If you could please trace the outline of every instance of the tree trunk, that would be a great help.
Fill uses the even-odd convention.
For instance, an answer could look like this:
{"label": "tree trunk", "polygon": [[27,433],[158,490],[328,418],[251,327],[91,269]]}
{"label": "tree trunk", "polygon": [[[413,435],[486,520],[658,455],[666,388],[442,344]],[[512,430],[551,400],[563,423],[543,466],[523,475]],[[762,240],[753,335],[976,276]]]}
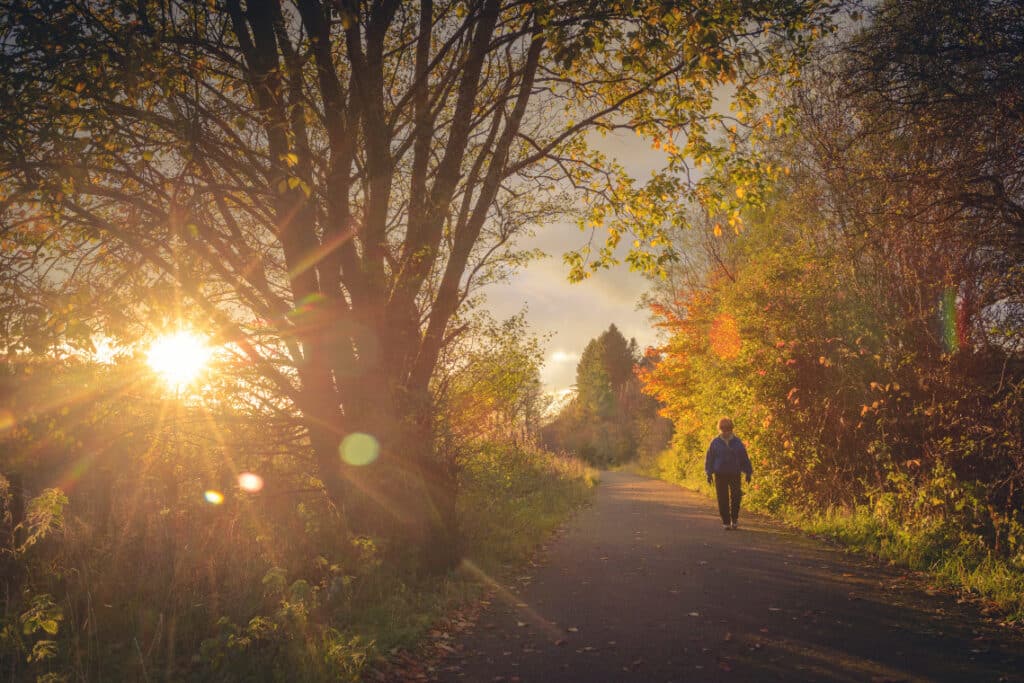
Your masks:
{"label": "tree trunk", "polygon": [[454,567],[459,561],[455,495],[454,469],[438,457],[435,449],[430,396],[424,391],[413,397],[400,387],[389,389],[381,367],[379,372],[367,373],[354,396],[360,397],[346,411],[346,420],[351,426],[348,436],[364,434],[373,438],[379,446],[378,456],[369,462],[342,449],[340,463],[345,492],[344,509],[352,531],[383,541],[386,555],[396,562],[430,574],[442,573]]}

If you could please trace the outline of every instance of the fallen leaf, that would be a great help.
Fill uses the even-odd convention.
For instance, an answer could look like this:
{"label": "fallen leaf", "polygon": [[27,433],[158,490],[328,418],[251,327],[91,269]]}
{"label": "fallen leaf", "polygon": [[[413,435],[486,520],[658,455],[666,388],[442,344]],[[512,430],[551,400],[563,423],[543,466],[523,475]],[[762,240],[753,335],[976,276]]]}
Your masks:
{"label": "fallen leaf", "polygon": [[566,629],[568,632],[575,633],[579,631],[578,627],[572,626]]}
{"label": "fallen leaf", "polygon": [[687,615],[693,617],[698,617],[700,616],[699,612],[691,612]]}

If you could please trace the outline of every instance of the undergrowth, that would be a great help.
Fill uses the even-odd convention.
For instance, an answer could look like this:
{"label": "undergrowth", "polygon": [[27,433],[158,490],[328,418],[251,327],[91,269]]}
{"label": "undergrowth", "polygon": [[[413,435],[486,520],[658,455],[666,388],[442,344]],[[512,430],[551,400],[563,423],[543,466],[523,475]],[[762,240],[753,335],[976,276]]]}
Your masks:
{"label": "undergrowth", "polygon": [[[218,506],[195,504],[180,510],[154,505],[112,509],[113,518],[132,522],[106,530],[96,524],[90,507],[77,503],[83,492],[48,489],[30,502],[28,535],[18,551],[3,556],[3,610],[0,614],[0,677],[11,680],[62,681],[125,680],[237,681],[357,681],[374,661],[415,644],[444,613],[480,594],[481,587],[468,573],[456,572],[440,577],[421,577],[390,564],[372,538],[346,536],[330,523],[330,515],[311,500],[227,498]],[[575,508],[588,500],[596,474],[576,461],[532,448],[487,443],[468,453],[462,462],[458,508],[466,557],[489,572],[522,559]]]}
{"label": "undergrowth", "polygon": [[598,478],[597,471],[576,459],[531,447],[521,448],[492,443],[484,445],[478,453],[463,463],[459,509],[460,526],[463,533],[465,555],[486,570],[524,559],[536,546],[539,540],[562,522],[570,512],[587,501]]}

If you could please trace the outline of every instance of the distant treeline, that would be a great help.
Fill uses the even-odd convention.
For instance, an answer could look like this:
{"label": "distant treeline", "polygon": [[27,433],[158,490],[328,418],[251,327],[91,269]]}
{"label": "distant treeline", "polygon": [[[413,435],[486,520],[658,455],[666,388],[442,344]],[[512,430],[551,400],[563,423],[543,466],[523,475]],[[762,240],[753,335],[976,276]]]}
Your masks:
{"label": "distant treeline", "polygon": [[651,359],[641,359],[635,339],[627,340],[613,323],[599,336],[589,341],[581,356],[576,369],[576,393],[552,421],[540,431],[545,446],[557,451],[568,451],[589,462],[599,466],[615,465],[633,460],[642,453],[649,454],[658,452],[666,445],[671,434],[671,423],[658,414],[658,402],[642,393],[636,371],[651,364]]}

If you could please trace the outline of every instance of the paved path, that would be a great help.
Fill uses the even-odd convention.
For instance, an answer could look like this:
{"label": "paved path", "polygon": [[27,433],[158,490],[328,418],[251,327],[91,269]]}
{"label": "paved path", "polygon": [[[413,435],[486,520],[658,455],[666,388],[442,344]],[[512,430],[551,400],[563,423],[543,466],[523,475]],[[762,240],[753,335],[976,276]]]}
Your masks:
{"label": "paved path", "polygon": [[738,531],[724,531],[709,499],[664,483],[624,473],[604,473],[593,506],[580,513],[562,536],[552,542],[537,570],[516,579],[511,591],[500,591],[473,630],[456,643],[460,652],[443,663],[442,680],[483,682],[612,681],[863,681],[874,683],[905,681],[1024,681],[1024,639],[988,624],[971,605],[959,604],[954,597],[927,591],[919,578],[885,568],[787,531],[747,513]]}

